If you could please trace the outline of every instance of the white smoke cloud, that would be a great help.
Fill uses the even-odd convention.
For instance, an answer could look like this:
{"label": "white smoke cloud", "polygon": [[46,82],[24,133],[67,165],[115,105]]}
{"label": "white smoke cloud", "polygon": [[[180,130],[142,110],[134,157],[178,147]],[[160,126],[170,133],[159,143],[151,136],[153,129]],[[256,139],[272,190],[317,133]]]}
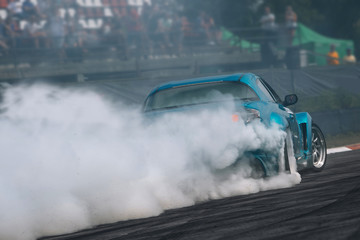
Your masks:
{"label": "white smoke cloud", "polygon": [[44,236],[68,233],[100,224],[124,220],[158,215],[167,209],[189,206],[202,201],[278,188],[290,187],[300,182],[300,175],[296,173],[290,174],[281,173],[276,178],[254,180],[245,177],[249,170],[245,167],[234,168],[230,171],[221,170],[231,165],[247,151],[263,148],[269,151],[278,151],[283,144],[285,133],[275,128],[269,129],[257,123],[246,125],[242,122],[231,122],[232,107],[188,114],[170,114],[150,121],[144,118],[140,112],[140,107],[127,107],[112,104],[93,92],[63,90],[48,86],[38,85],[8,88],[3,93],[2,113],[0,117],[0,150],[1,154],[0,167],[0,239],[34,239]]}

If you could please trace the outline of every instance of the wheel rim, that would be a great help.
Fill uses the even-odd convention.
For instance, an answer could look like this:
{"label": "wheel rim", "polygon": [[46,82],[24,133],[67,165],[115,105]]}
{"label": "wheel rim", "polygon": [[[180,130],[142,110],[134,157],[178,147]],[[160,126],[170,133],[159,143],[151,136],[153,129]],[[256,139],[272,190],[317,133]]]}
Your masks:
{"label": "wheel rim", "polygon": [[326,151],[325,143],[323,135],[320,133],[318,129],[314,128],[313,127],[312,140],[312,152],[313,164],[315,168],[322,168],[325,162],[326,155],[325,151]]}

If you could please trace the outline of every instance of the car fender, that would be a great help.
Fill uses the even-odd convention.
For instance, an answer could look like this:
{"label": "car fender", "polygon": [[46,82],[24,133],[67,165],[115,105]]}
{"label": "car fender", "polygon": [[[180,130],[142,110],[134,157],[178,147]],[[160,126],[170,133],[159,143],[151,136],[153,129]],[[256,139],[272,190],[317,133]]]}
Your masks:
{"label": "car fender", "polygon": [[272,125],[276,124],[283,130],[287,129],[287,128],[289,124],[285,117],[275,112],[272,112],[270,115],[270,126],[274,126]]}

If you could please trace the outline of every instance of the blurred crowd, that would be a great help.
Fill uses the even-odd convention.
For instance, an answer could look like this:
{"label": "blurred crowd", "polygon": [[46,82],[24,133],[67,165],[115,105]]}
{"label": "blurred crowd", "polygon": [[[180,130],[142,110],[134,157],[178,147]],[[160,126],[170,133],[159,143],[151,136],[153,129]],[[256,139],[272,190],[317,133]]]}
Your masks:
{"label": "blurred crowd", "polygon": [[[276,23],[276,18],[275,14],[273,14],[270,7],[266,6],[264,9],[264,14],[260,19],[261,26],[266,38],[266,40],[271,41],[276,40],[275,37],[279,29],[278,30],[279,26]],[[285,26],[284,24],[287,40],[287,45],[290,46],[292,45],[295,36],[295,32],[297,28],[297,15],[294,11],[292,7],[290,5],[286,7],[285,14]]]}
{"label": "blurred crowd", "polygon": [[[184,14],[179,5],[169,5],[170,0],[141,0],[136,1],[124,0],[0,0],[0,56],[23,54],[31,55],[39,53],[43,54],[47,53],[60,59],[71,59],[75,61],[82,61],[84,54],[91,53],[87,56],[98,56],[103,53],[107,56],[111,55],[124,60],[134,57],[152,58],[175,57],[184,54],[184,47],[211,46],[223,45],[227,41],[223,41],[222,31],[215,22],[213,17],[201,10],[193,12],[190,18]],[[284,13],[285,22],[277,24],[275,15],[271,10],[269,6],[265,6],[263,15],[259,19],[260,28],[256,28],[262,35],[254,33],[254,36],[261,35],[257,40],[255,37],[253,41],[261,45],[262,61],[272,65],[277,59],[277,46],[281,45],[291,49],[297,27],[297,15],[291,6],[286,6]],[[337,64],[335,50],[331,50],[327,57],[329,65]],[[355,61],[350,49],[343,62],[346,63]],[[129,5],[130,2],[142,3],[137,5]],[[238,35],[242,34],[241,28]]]}
{"label": "blurred crowd", "polygon": [[[156,4],[144,3],[141,8],[127,5],[127,1],[120,0],[116,1],[102,0],[100,7],[88,8],[79,5],[77,0],[38,0],[34,2],[30,0],[0,0],[0,7],[7,12],[5,19],[0,16],[0,50],[5,55],[12,49],[59,49],[58,54],[81,59],[84,52],[97,48],[115,50],[125,59],[129,57],[129,51],[134,50],[145,56],[151,57],[159,53],[169,53],[173,55],[180,55],[184,44],[215,45],[220,44],[221,34],[217,28],[213,18],[200,10],[196,18],[191,20],[175,11],[160,7]],[[94,26],[88,26],[89,15],[93,20]]]}

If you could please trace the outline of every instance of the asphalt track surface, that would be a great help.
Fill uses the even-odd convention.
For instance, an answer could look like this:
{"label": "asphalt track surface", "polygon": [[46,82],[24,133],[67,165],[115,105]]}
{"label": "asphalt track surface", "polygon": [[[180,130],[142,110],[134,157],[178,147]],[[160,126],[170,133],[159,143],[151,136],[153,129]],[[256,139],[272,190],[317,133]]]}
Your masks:
{"label": "asphalt track surface", "polygon": [[192,240],[204,239],[208,240],[215,239],[302,239],[360,239],[360,150],[334,154],[328,156],[328,163],[324,171],[319,173],[309,172],[302,173],[302,183],[292,188],[267,191],[254,194],[234,197],[202,203],[186,208],[170,210],[157,217],[136,220],[124,221],[112,224],[104,225],[72,234],[46,238],[48,240],[115,240],[124,239],[128,240],[175,239]]}

